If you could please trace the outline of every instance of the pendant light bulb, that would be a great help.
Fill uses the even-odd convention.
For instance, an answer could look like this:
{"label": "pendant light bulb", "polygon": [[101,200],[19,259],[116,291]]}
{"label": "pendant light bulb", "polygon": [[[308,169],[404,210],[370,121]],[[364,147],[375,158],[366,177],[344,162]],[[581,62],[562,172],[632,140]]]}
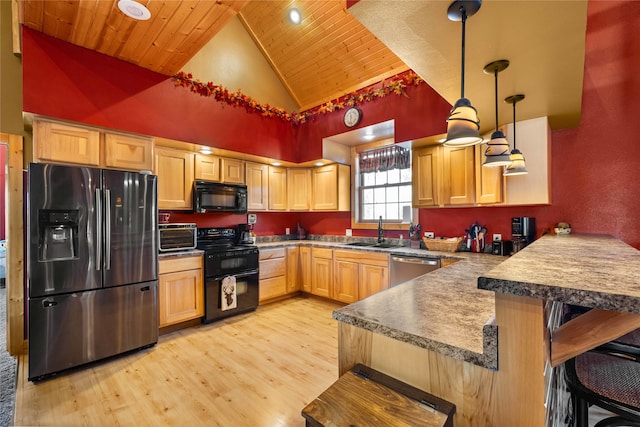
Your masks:
{"label": "pendant light bulb", "polygon": [[485,152],[485,160],[482,165],[485,167],[497,167],[510,165],[512,161],[510,157],[509,145],[502,131],[498,130],[498,73],[509,67],[509,60],[499,60],[487,64],[484,68],[484,72],[488,74],[493,74],[495,82],[494,86],[495,90],[495,132],[491,135],[491,139],[488,143]]}
{"label": "pendant light bulb", "polygon": [[513,104],[513,137],[514,147],[510,155],[512,163],[505,168],[503,175],[506,176],[511,176],[529,174],[526,168],[524,156],[516,147],[516,103],[524,99],[526,95],[518,94],[505,98],[505,102]]}
{"label": "pendant light bulb", "polygon": [[462,21],[461,68],[461,97],[455,103],[447,120],[447,136],[443,143],[446,146],[462,147],[474,145],[483,141],[479,134],[480,125],[476,109],[472,106],[470,101],[464,96],[464,82],[465,48],[466,19],[476,13],[480,8],[481,4],[481,0],[456,0],[448,7],[448,18],[453,21]]}

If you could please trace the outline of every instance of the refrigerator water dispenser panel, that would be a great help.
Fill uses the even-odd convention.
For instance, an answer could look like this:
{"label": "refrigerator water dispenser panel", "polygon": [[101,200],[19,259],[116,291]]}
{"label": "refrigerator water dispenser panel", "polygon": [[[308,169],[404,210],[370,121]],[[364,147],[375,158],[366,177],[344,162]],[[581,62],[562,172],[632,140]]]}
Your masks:
{"label": "refrigerator water dispenser panel", "polygon": [[79,210],[47,210],[43,209],[39,211],[39,262],[46,262],[68,260],[77,258],[78,236],[78,226]]}

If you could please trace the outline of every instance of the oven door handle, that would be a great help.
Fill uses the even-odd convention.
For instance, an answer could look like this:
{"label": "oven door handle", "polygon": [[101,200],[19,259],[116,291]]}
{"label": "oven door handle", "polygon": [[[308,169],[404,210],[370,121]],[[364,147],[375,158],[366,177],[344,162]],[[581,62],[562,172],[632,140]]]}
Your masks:
{"label": "oven door handle", "polygon": [[212,278],[215,280],[221,280],[225,277],[233,276],[237,278],[240,278],[249,276],[254,275],[259,273],[259,269],[255,269],[250,271],[238,273],[239,274],[228,274]]}

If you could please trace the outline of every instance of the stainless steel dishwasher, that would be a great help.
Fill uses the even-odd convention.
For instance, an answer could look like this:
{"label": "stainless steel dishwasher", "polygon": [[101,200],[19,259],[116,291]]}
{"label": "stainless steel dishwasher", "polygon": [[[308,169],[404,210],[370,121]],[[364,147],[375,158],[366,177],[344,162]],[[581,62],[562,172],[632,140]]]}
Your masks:
{"label": "stainless steel dishwasher", "polygon": [[398,255],[390,255],[390,286],[394,286],[415,278],[439,268],[441,264],[439,258],[426,258]]}

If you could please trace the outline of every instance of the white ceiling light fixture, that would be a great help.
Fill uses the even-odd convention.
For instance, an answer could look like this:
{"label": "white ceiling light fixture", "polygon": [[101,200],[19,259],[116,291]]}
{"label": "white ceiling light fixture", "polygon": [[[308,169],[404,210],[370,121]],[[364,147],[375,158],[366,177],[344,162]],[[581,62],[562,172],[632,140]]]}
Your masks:
{"label": "white ceiling light fixture", "polygon": [[207,146],[203,147],[199,150],[201,154],[206,154],[204,155],[212,154],[213,152],[210,147],[205,147]]}
{"label": "white ceiling light fixture", "polygon": [[291,22],[296,25],[300,24],[301,20],[302,20],[302,16],[300,12],[297,8],[292,8],[291,10],[290,8],[288,15]]}
{"label": "white ceiling light fixture", "polygon": [[473,15],[481,8],[481,0],[456,0],[448,7],[448,18],[453,21],[462,21],[461,66],[461,97],[455,103],[448,119],[447,137],[443,142],[445,146],[462,147],[474,145],[482,142],[483,138],[479,134],[480,127],[476,109],[472,105],[470,101],[464,96],[465,50],[466,20]]}
{"label": "white ceiling light fixture", "polygon": [[503,175],[506,176],[512,176],[528,174],[525,164],[525,160],[523,154],[516,147],[516,104],[525,98],[525,94],[517,94],[505,98],[505,102],[513,104],[513,142],[514,146],[510,156],[512,163],[505,168]]}
{"label": "white ceiling light fixture", "polygon": [[133,0],[119,0],[118,4],[118,8],[127,16],[137,20],[144,21],[150,19],[151,15],[150,11],[143,5]]}
{"label": "white ceiling light fixture", "polygon": [[493,167],[506,166],[511,164],[510,152],[508,143],[503,133],[498,127],[498,73],[506,69],[509,65],[509,60],[499,60],[487,64],[484,68],[484,72],[488,74],[494,74],[495,84],[495,130],[491,136],[491,139],[488,143],[485,152],[485,160],[482,166],[487,167]]}

